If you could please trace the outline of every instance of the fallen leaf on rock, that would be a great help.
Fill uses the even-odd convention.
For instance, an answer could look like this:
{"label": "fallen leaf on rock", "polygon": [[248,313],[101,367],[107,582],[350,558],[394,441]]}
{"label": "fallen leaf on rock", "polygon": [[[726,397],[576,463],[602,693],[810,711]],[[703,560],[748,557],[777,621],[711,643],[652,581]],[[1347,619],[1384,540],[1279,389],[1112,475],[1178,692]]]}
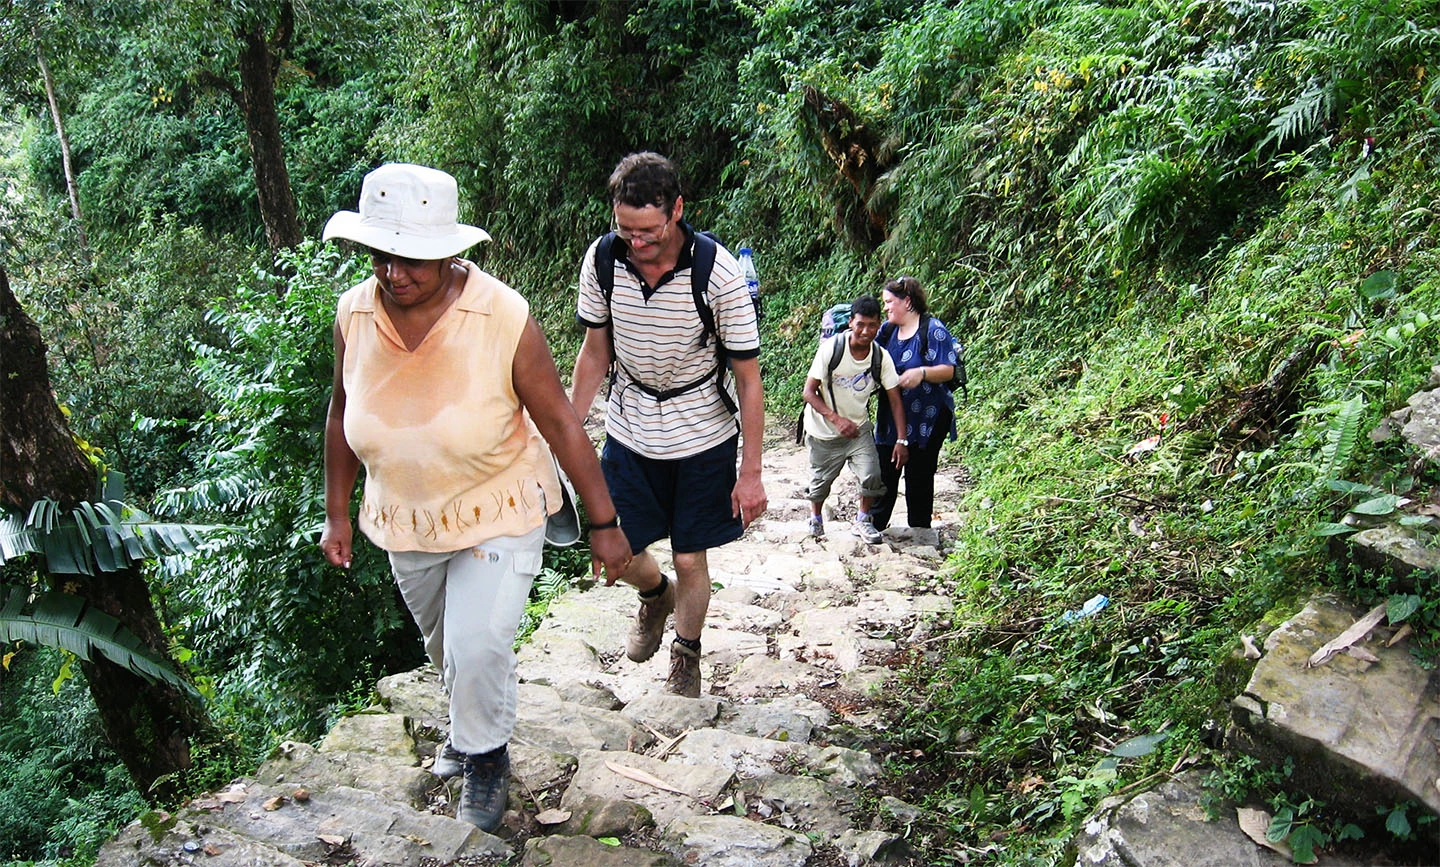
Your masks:
{"label": "fallen leaf on rock", "polygon": [[568,820],[572,816],[571,811],[551,808],[536,814],[535,819],[539,824],[546,825],[553,825],[562,823]]}
{"label": "fallen leaf on rock", "polygon": [[310,794],[308,790],[304,788],[297,788],[292,794],[293,799],[298,802],[305,802],[309,800]]}
{"label": "fallen leaf on rock", "polygon": [[207,844],[202,848],[205,854],[212,857],[220,855],[222,850],[214,844]]}
{"label": "fallen leaf on rock", "polygon": [[1408,637],[1413,633],[1413,629],[1409,623],[1404,623],[1386,643],[1386,647],[1391,647]]}
{"label": "fallen leaf on rock", "polygon": [[1341,634],[1325,644],[1313,653],[1307,662],[1307,667],[1314,667],[1325,663],[1338,653],[1343,651],[1364,638],[1385,616],[1387,604],[1381,603]]}
{"label": "fallen leaf on rock", "polygon": [[1259,659],[1263,655],[1254,642],[1254,640],[1251,636],[1242,634],[1241,638],[1241,642],[1244,649],[1244,657],[1247,659]]}
{"label": "fallen leaf on rock", "polygon": [[1273,842],[1268,839],[1267,834],[1272,818],[1266,811],[1251,808],[1239,807],[1237,811],[1237,818],[1239,826],[1244,833],[1257,844],[1270,849],[1293,861],[1292,851],[1289,846],[1281,842]]}
{"label": "fallen leaf on rock", "polygon": [[1377,663],[1381,660],[1374,653],[1360,646],[1352,646],[1346,649],[1346,654],[1354,658],[1373,663]]}
{"label": "fallen leaf on rock", "polygon": [[283,796],[276,796],[262,803],[262,808],[266,811],[274,811],[280,809],[284,804],[286,800]]}
{"label": "fallen leaf on rock", "polygon": [[407,834],[402,836],[406,839],[421,846],[427,846],[431,845],[430,841],[416,835]]}
{"label": "fallen leaf on rock", "polygon": [[610,760],[605,760],[605,766],[615,773],[635,781],[677,794],[687,795],[685,791],[676,787],[645,771],[622,765]]}
{"label": "fallen leaf on rock", "polygon": [[347,841],[345,837],[337,835],[327,834],[319,834],[316,838],[328,846],[335,847],[340,847],[345,845]]}

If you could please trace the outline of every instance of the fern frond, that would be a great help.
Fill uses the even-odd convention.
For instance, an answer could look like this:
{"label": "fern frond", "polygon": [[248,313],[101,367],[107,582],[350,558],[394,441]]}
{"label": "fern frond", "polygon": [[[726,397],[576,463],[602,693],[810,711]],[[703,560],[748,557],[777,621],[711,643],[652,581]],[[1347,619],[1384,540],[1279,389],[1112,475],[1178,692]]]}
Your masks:
{"label": "fern frond", "polygon": [[1331,100],[1331,89],[1322,81],[1313,79],[1294,101],[1282,108],[1270,124],[1270,132],[1257,147],[1261,149],[1272,143],[1278,148],[1292,140],[1308,134],[1317,129],[1329,112]]}
{"label": "fern frond", "polygon": [[1359,439],[1360,426],[1365,406],[1363,397],[1358,395],[1342,403],[1328,423],[1324,443],[1321,448],[1320,479],[1326,484],[1338,479],[1350,462]]}
{"label": "fern frond", "polygon": [[1440,28],[1417,28],[1413,22],[1406,22],[1410,29],[1406,32],[1390,38],[1381,44],[1381,48],[1388,51],[1403,50],[1413,50],[1426,51],[1440,48]]}

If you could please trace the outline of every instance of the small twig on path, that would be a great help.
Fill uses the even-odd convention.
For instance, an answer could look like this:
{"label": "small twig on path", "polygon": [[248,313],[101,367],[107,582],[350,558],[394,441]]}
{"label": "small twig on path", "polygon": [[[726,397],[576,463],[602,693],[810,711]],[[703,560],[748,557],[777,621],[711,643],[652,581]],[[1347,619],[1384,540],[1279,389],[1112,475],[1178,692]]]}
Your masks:
{"label": "small twig on path", "polygon": [[[656,752],[656,756],[662,760],[671,753],[680,742],[691,733],[692,730],[687,730],[669,739],[660,746],[659,746]],[[657,738],[660,737],[657,732]]]}
{"label": "small twig on path", "polygon": [[543,807],[537,795],[524,776],[516,773],[512,775],[519,781],[526,790],[532,803],[536,806],[537,812]]}

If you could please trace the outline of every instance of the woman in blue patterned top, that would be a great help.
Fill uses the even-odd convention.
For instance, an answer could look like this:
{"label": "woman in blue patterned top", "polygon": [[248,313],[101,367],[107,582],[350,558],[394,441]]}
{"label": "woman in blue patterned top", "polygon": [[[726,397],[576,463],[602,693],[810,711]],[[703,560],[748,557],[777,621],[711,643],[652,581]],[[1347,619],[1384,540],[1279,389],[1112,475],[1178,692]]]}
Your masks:
{"label": "woman in blue patterned top", "polygon": [[896,443],[907,445],[910,457],[904,467],[908,524],[912,528],[931,528],[936,466],[946,437],[955,439],[955,404],[948,383],[958,361],[955,343],[944,323],[928,314],[924,290],[916,278],[904,276],[888,281],[883,288],[883,305],[887,320],[875,341],[890,353],[898,373],[907,430],[897,435],[893,421],[886,412],[877,412],[876,445],[887,490],[870,511],[877,530],[887,527],[896,502],[901,471],[890,458]]}

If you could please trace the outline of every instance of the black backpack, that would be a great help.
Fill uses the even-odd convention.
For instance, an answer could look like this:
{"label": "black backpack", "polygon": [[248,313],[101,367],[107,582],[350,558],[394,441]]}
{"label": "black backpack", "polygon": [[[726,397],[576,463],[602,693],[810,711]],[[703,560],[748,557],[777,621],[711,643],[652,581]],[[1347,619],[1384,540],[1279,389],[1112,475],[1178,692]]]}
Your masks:
{"label": "black backpack", "polygon": [[[678,387],[667,389],[656,389],[642,382],[627,371],[630,381],[660,402],[694,390],[713,378],[722,401],[732,415],[738,413],[738,406],[724,385],[724,377],[728,364],[728,355],[716,328],[713,312],[706,301],[704,293],[708,286],[720,241],[711,231],[695,231],[691,270],[692,297],[703,328],[700,343],[702,348],[713,337],[715,341],[717,363],[715,372]],[[594,270],[608,310],[610,306],[614,288],[614,246],[617,236],[613,231],[603,236],[594,248]],[[614,388],[615,368],[620,365],[613,346],[613,315],[612,311],[610,329],[611,388]]]}
{"label": "black backpack", "polygon": [[[831,341],[832,349],[828,365],[827,377],[824,384],[829,393],[829,406],[833,408],[835,404],[833,385],[833,375],[848,349],[848,325],[826,338]],[[883,364],[881,353],[886,350],[873,343],[870,357],[872,381],[883,391],[881,379]],[[802,443],[804,438],[804,427],[805,407],[802,406],[795,424],[795,443]]]}
{"label": "black backpack", "polygon": [[[956,364],[951,378],[942,384],[953,393],[957,388],[961,390],[963,398],[968,399],[968,376],[966,371],[963,346],[956,340]],[[927,314],[921,314],[919,332],[920,337],[919,356],[923,363],[928,353],[928,337],[931,316]],[[896,329],[894,324],[888,321],[883,323],[875,340],[876,345],[886,346]]]}

